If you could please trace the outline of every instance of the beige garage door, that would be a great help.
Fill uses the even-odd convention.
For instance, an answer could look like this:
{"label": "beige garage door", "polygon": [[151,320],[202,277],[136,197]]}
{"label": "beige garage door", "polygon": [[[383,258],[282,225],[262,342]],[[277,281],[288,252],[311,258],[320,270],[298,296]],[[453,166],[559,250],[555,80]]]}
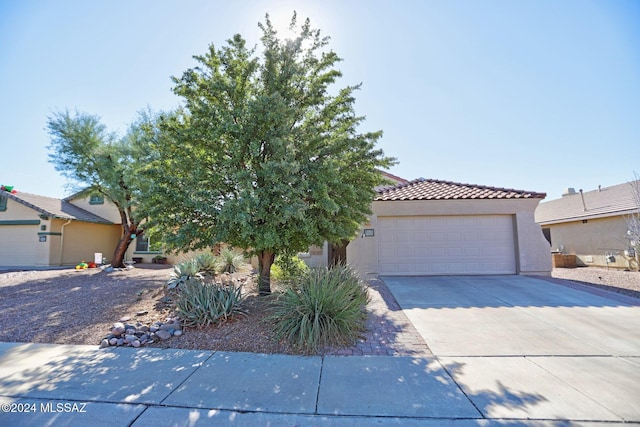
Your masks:
{"label": "beige garage door", "polygon": [[27,266],[36,264],[38,244],[37,237],[37,226],[29,225],[10,225],[12,226],[3,225],[0,229],[0,266]]}
{"label": "beige garage door", "polygon": [[486,215],[482,216],[428,216],[406,217],[378,217],[379,273],[383,275],[437,275],[460,274],[516,274],[514,227],[512,217],[508,215]]}

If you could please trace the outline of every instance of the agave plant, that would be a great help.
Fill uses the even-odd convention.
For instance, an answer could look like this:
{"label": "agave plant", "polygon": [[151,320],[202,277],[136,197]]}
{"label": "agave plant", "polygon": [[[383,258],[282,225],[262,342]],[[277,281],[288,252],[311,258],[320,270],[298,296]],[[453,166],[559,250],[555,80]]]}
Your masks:
{"label": "agave plant", "polygon": [[167,289],[178,289],[187,282],[193,279],[198,280],[202,280],[203,276],[200,270],[200,265],[196,258],[192,259],[186,260],[179,263],[174,266],[171,276],[167,284]]}
{"label": "agave plant", "polygon": [[176,301],[176,309],[185,325],[190,326],[207,326],[220,323],[235,315],[244,314],[244,310],[241,307],[243,297],[241,287],[237,287],[230,283],[220,283],[194,280],[189,278],[185,283]]}
{"label": "agave plant", "polygon": [[219,262],[213,254],[209,252],[204,252],[195,256],[194,260],[198,264],[199,268],[199,272],[205,274],[209,275],[214,276],[218,268],[218,264]]}

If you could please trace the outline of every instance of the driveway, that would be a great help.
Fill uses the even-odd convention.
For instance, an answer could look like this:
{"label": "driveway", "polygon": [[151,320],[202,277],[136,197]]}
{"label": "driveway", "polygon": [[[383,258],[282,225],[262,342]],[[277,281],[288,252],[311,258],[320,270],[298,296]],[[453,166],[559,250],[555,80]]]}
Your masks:
{"label": "driveway", "polygon": [[439,276],[435,277],[382,277],[384,281],[442,366],[486,418],[520,418],[640,422],[640,306],[622,302],[616,299],[526,276]]}

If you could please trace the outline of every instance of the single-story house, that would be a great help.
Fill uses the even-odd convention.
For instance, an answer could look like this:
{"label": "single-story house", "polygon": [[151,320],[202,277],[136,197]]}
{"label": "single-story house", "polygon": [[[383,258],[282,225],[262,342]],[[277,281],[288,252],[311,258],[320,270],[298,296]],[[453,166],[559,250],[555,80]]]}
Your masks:
{"label": "single-story house", "polygon": [[535,211],[535,220],[540,225],[554,252],[559,255],[571,256],[574,264],[564,266],[593,266],[622,268],[634,270],[638,268],[638,254],[633,250],[629,251],[631,244],[628,233],[628,220],[630,216],[640,214],[640,204],[637,198],[636,189],[640,183],[640,182],[626,183],[585,192],[569,187],[560,198],[541,203]]}
{"label": "single-story house", "polygon": [[359,236],[346,246],[346,261],[365,276],[386,275],[518,274],[527,275],[549,275],[551,270],[551,257],[549,244],[544,237],[540,227],[534,220],[535,209],[546,194],[536,192],[499,188],[429,179],[419,179],[379,189],[372,205],[372,215]]}
{"label": "single-story house", "polygon": [[[102,258],[109,260],[121,236],[120,216],[115,205],[100,195],[88,189],[72,195],[64,199],[60,199],[20,192],[13,193],[0,190],[0,267],[75,265],[82,261],[95,261],[95,254],[102,254]],[[162,251],[154,251],[147,237],[143,235],[131,243],[124,260],[137,259],[142,262],[151,262],[155,256],[162,255]],[[174,257],[168,256],[170,262],[175,262]]]}
{"label": "single-story house", "polygon": [[74,265],[83,260],[93,261],[95,252],[110,256],[120,236],[120,226],[112,221],[99,214],[99,209],[84,209],[83,203],[100,203],[100,199],[90,195],[84,200],[71,201],[19,192],[14,194],[0,190],[0,266],[37,266]]}

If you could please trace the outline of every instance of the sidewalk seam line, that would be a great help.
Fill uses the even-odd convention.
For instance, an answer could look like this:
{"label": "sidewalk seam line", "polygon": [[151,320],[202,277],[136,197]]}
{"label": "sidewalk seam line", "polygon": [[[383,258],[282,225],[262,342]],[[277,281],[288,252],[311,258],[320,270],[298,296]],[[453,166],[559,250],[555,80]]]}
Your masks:
{"label": "sidewalk seam line", "polygon": [[314,415],[318,415],[318,410],[320,391],[322,380],[324,366],[325,360],[325,355],[322,355],[321,358],[320,372],[319,373],[318,384],[316,396],[315,406],[314,411]]}
{"label": "sidewalk seam line", "polygon": [[[590,395],[583,391],[579,389],[575,386],[552,372],[539,364],[535,362],[531,359],[525,355],[525,360],[527,360],[531,363],[544,371],[580,394],[584,396],[596,404],[600,406],[614,415],[620,418],[620,421],[615,422],[626,422],[627,420],[622,416]],[[613,356],[607,356],[610,357],[615,357]]]}
{"label": "sidewalk seam line", "polygon": [[140,412],[128,425],[128,427],[133,427],[134,425],[141,416],[149,409],[149,405],[144,404],[143,406],[145,407],[143,411]]}
{"label": "sidewalk seam line", "polygon": [[164,405],[164,401],[170,396],[181,386],[191,378],[198,370],[204,366],[217,351],[218,350],[209,350],[207,351],[211,351],[211,353],[206,359],[201,362],[200,366],[196,367],[191,374],[188,375],[183,381],[178,384],[163,398],[159,401],[158,405]]}
{"label": "sidewalk seam line", "polygon": [[451,372],[447,368],[440,360],[440,357],[434,356],[435,360],[451,379],[459,390],[472,405],[478,413],[482,419],[488,419],[485,415],[478,407],[473,400],[469,397],[465,391],[461,386],[455,379]]}

